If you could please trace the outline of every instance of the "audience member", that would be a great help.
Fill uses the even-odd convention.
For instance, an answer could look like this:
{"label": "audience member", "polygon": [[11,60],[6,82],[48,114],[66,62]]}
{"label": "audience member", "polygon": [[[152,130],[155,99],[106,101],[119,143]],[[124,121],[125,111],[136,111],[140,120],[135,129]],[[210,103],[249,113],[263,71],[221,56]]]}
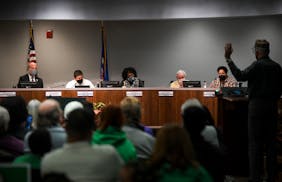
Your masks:
{"label": "audience member", "polygon": [[248,81],[248,126],[249,158],[249,163],[250,179],[254,182],[261,181],[262,175],[264,156],[266,156],[266,161],[267,181],[274,182],[277,170],[277,134],[278,112],[278,102],[281,98],[282,90],[282,70],[281,65],[274,61],[269,57],[270,47],[268,40],[256,40],[253,50],[256,58],[254,62],[244,70],[240,70],[231,59],[231,55],[233,51],[232,45],[230,43],[225,45],[225,58],[227,63],[235,78],[239,81]]}
{"label": "audience member", "polygon": [[32,171],[32,180],[33,182],[37,182],[41,181],[41,177],[40,173],[41,169],[41,160],[44,155],[51,150],[51,138],[49,133],[48,130],[44,129],[37,129],[31,133],[28,140],[28,143],[30,147],[31,152],[23,155],[16,158],[13,163],[16,164],[21,164],[26,163],[30,164]]}
{"label": "audience member", "polygon": [[93,83],[89,80],[84,78],[83,72],[80,70],[75,70],[73,75],[74,77],[74,79],[68,82],[65,87],[68,88],[75,88],[77,86],[89,86],[89,88],[94,88],[94,87]]}
{"label": "audience member", "polygon": [[75,110],[78,109],[82,109],[84,108],[82,103],[77,101],[72,101],[68,103],[67,103],[64,109],[64,119],[67,120],[68,118],[69,113],[70,113]]}
{"label": "audience member", "polygon": [[220,147],[217,131],[213,123],[214,122],[210,113],[208,109],[203,106],[198,99],[194,98],[190,99],[188,99],[182,106],[182,110],[191,108],[192,110],[191,109],[192,112],[190,116],[189,116],[192,121],[192,119],[197,120],[197,119],[200,120],[203,122],[204,127],[200,134],[201,134],[205,141],[209,142],[211,144],[217,146],[215,147]]}
{"label": "audience member", "polygon": [[224,177],[225,173],[224,168],[224,153],[222,149],[205,140],[202,134],[207,122],[206,112],[200,107],[191,104],[197,100],[187,100],[181,107],[181,113],[182,115],[184,128],[189,132],[196,154],[196,159],[202,164],[212,177],[214,181],[219,182],[224,181]]}
{"label": "audience member", "polygon": [[14,160],[14,158],[18,156],[23,154],[23,150],[24,144],[23,146],[23,141],[7,133],[10,120],[10,117],[8,112],[7,109],[1,106],[0,107],[0,163],[3,162],[10,162]]}
{"label": "audience member", "polygon": [[122,130],[126,133],[127,137],[133,144],[136,150],[138,160],[139,159],[140,159],[144,160],[149,158],[152,153],[153,148],[155,141],[154,137],[153,137],[145,132],[144,131],[144,126],[140,123],[141,117],[141,107],[140,103],[138,99],[134,97],[125,97],[121,102],[121,107],[123,114],[125,118],[125,124],[122,128]]}
{"label": "audience member", "polygon": [[[20,88],[32,87],[33,88],[43,88],[43,80],[39,77],[38,76],[37,63],[35,62],[28,62],[27,74],[24,75],[20,77],[18,83],[17,87]],[[26,82],[36,83],[33,85],[31,84],[27,85],[21,84],[24,83],[28,83]]]}
{"label": "audience member", "polygon": [[93,119],[89,113],[83,109],[76,109],[68,114],[68,118],[66,121],[67,143],[61,148],[53,151],[45,155],[42,161],[42,175],[44,176],[50,173],[62,173],[66,175],[69,179],[75,182],[82,181],[117,181],[119,171],[123,163],[121,158],[113,147],[109,145],[97,145],[91,146],[90,142],[93,131]]}
{"label": "audience member", "polygon": [[99,127],[95,132],[93,135],[92,140],[92,144],[109,144],[115,147],[118,152],[122,158],[125,162],[126,163],[137,158],[136,153],[136,152],[134,145],[127,138],[125,132],[121,130],[123,123],[123,115],[120,107],[111,105],[109,105],[105,107],[101,113],[101,122]]}
{"label": "audience member", "polygon": [[87,102],[72,101],[67,104],[66,105],[64,109],[64,119],[67,120],[68,118],[68,114],[72,112],[74,110],[79,109],[83,109],[89,113],[93,119],[94,126],[93,130],[96,130],[95,115],[93,105],[92,103],[88,102]]}
{"label": "audience member", "polygon": [[171,83],[170,84],[170,88],[182,88],[183,86],[183,82],[186,78],[186,72],[183,70],[178,70],[176,74],[176,80]]}
{"label": "audience member", "polygon": [[26,122],[27,116],[28,118],[28,113],[26,105],[26,103],[23,97],[19,96],[14,96],[16,97],[7,97],[3,99],[0,103],[1,106],[5,107],[8,111],[10,116],[10,120],[8,129],[8,133],[11,135],[23,140],[27,130],[25,128]]}
{"label": "audience member", "polygon": [[100,125],[100,117],[102,110],[106,105],[105,103],[101,102],[96,102],[98,103],[94,103],[94,109],[95,117],[95,121],[96,127],[99,127]]}
{"label": "audience member", "polygon": [[83,104],[83,107],[89,114],[90,114],[93,119],[94,127],[93,125],[93,130],[94,132],[97,128],[96,121],[96,115],[94,111],[94,108],[93,103],[86,101],[81,103]]}
{"label": "audience member", "polygon": [[28,124],[25,125],[30,126],[31,129],[36,129],[37,127],[38,113],[38,109],[41,102],[40,101],[36,99],[33,99],[29,101],[27,105],[28,115],[29,113],[29,120],[31,120],[26,122],[32,122]]}
{"label": "audience member", "polygon": [[139,87],[140,85],[140,80],[138,78],[137,73],[135,69],[136,68],[130,67],[126,67],[128,68],[124,68],[124,70],[122,72],[122,79],[123,79],[121,83],[122,88]]}
{"label": "audience member", "polygon": [[195,181],[204,182],[213,181],[208,173],[196,160],[191,140],[187,131],[179,126],[173,125],[168,125],[161,128],[157,135],[155,145],[152,156],[150,160],[150,164],[152,168],[158,170],[160,175],[159,181],[164,182],[170,182]]}
{"label": "audience member", "polygon": [[50,137],[49,131],[44,128],[40,129],[37,129],[33,131],[30,135],[28,139],[28,144],[30,148],[30,152],[16,158],[13,163],[28,163],[30,164],[32,169],[40,169],[41,159],[44,155],[46,153],[50,151],[52,146],[51,139],[51,135]]}
{"label": "audience member", "polygon": [[[38,110],[38,117],[37,128],[45,128],[50,132],[52,144],[52,150],[58,148],[62,147],[66,140],[66,134],[65,130],[61,125],[63,122],[63,113],[58,102],[56,100],[52,99],[47,99],[40,104]],[[29,135],[34,131],[31,131],[26,134],[25,139],[25,152],[29,152],[30,151],[27,140],[28,142]]]}
{"label": "audience member", "polygon": [[211,83],[209,87],[212,88],[230,87],[236,87],[237,85],[237,81],[233,78],[229,76],[228,76],[227,72],[228,74],[228,69],[224,66],[219,66],[217,69],[218,76],[215,80],[214,79]]}

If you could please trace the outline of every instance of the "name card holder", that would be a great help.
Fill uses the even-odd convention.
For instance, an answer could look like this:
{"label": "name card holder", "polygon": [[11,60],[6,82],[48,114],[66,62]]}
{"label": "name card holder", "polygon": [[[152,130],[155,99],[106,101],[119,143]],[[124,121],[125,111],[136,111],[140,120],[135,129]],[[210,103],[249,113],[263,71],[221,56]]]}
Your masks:
{"label": "name card holder", "polygon": [[203,91],[203,96],[206,97],[215,97],[215,92],[213,91],[205,91],[204,93]]}
{"label": "name card holder", "polygon": [[0,97],[11,97],[16,96],[16,92],[0,92]]}
{"label": "name card holder", "polygon": [[173,91],[158,91],[158,96],[163,97],[173,97],[174,94]]}
{"label": "name card holder", "polygon": [[141,91],[127,91],[126,94],[126,96],[138,97],[142,97],[143,96],[143,92]]}
{"label": "name card holder", "polygon": [[61,97],[62,96],[62,92],[60,91],[46,91],[45,94],[46,97]]}
{"label": "name card holder", "polygon": [[77,91],[77,96],[80,97],[92,97],[94,95],[93,92],[94,91]]}

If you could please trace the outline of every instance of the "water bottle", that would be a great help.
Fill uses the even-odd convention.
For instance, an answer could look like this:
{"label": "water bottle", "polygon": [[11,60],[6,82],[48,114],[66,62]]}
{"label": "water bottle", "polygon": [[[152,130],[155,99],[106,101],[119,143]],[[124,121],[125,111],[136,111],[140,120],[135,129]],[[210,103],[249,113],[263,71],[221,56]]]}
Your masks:
{"label": "water bottle", "polygon": [[203,81],[203,88],[207,88],[207,82],[205,81]]}

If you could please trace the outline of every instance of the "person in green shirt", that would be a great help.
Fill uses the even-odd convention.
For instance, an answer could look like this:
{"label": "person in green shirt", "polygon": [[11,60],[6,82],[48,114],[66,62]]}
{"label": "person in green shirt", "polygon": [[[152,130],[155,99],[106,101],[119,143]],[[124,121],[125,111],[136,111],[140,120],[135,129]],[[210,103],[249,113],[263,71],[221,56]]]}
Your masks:
{"label": "person in green shirt", "polygon": [[26,163],[30,164],[32,169],[40,169],[41,162],[41,158],[42,158],[44,154],[50,151],[52,146],[51,142],[51,138],[49,133],[48,130],[44,129],[36,129],[31,133],[29,138],[28,141],[29,146],[31,150],[31,152],[18,157],[12,162],[15,164]]}
{"label": "person in green shirt", "polygon": [[121,157],[124,161],[126,163],[132,160],[136,160],[137,156],[136,151],[134,146],[127,138],[125,132],[121,130],[121,128],[123,124],[123,115],[120,107],[118,106],[109,105],[104,108],[103,109],[100,116],[100,125],[98,129],[93,134],[91,143],[94,144],[109,144],[115,147],[117,151],[120,155]]}

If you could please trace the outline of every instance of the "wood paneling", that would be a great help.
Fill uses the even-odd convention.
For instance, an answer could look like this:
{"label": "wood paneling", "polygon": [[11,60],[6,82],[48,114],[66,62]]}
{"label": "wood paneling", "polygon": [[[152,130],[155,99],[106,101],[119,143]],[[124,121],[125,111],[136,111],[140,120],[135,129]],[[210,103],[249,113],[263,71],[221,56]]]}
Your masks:
{"label": "wood paneling", "polygon": [[[204,92],[213,92],[213,89],[201,89],[203,88],[195,89],[179,89],[157,88],[137,88],[133,89],[111,88],[99,88],[95,89],[1,89],[0,92],[3,93],[8,92],[15,91],[17,95],[23,96],[27,102],[33,99],[37,99],[42,101],[46,99],[46,92],[52,92],[61,91],[63,97],[74,98],[78,97],[77,93],[78,91],[93,92],[93,96],[87,96],[86,99],[87,101],[92,103],[99,102],[103,102],[106,104],[119,104],[122,99],[126,96],[128,91],[133,92],[137,91],[142,92],[142,96],[136,98],[140,100],[142,108],[142,123],[146,125],[153,126],[160,126],[169,123],[178,123],[180,124],[182,120],[180,112],[181,111],[180,107],[186,100],[191,98],[195,98],[199,99],[202,103],[208,107],[217,124],[218,112],[218,99],[215,97],[204,97]],[[173,96],[158,96],[159,91],[173,91]]]}

